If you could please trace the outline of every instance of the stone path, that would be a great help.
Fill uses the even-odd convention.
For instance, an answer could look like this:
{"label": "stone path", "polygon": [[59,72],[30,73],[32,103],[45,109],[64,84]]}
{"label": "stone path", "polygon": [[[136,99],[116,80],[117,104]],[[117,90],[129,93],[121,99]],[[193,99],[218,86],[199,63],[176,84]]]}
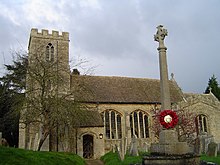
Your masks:
{"label": "stone path", "polygon": [[91,159],[87,160],[86,161],[86,165],[104,165],[104,163],[100,160],[96,160],[98,159],[94,160],[89,160]]}

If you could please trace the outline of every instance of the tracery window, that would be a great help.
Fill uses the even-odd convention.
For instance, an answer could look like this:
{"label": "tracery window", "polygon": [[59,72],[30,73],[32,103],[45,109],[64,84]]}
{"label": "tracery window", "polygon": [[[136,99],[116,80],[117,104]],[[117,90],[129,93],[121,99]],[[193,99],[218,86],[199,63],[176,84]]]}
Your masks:
{"label": "tracery window", "polygon": [[138,138],[148,138],[149,136],[149,132],[148,117],[147,113],[144,112],[140,110],[139,110],[132,112],[130,115],[130,120],[131,134],[132,138],[135,134]]}
{"label": "tracery window", "polygon": [[205,115],[201,114],[197,116],[196,119],[196,124],[197,132],[198,134],[204,132],[208,132],[208,128],[207,117]]}
{"label": "tracery window", "polygon": [[46,61],[50,61],[53,62],[54,60],[54,47],[50,42],[46,47]]}
{"label": "tracery window", "polygon": [[108,139],[121,139],[122,137],[121,119],[121,117],[122,117],[120,113],[114,110],[107,110],[103,112],[102,111],[101,115],[103,119],[104,123],[105,133],[105,137]]}

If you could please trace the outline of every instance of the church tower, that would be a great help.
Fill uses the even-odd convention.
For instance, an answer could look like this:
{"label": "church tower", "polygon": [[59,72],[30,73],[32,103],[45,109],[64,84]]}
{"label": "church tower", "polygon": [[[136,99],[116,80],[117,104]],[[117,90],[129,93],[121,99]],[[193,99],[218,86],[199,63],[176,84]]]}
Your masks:
{"label": "church tower", "polygon": [[[38,31],[38,29],[31,29],[30,37],[29,41],[28,50],[28,67],[26,81],[26,96],[30,102],[31,98],[33,100],[31,103],[32,107],[35,107],[34,104],[35,103],[41,106],[44,105],[38,100],[46,100],[43,98],[51,98],[55,99],[63,95],[67,94],[70,90],[70,78],[69,55],[69,32],[62,32],[60,35],[58,31],[53,31],[50,33],[46,30]],[[27,109],[24,108],[21,115],[19,127],[19,148],[23,148],[36,150],[37,145],[41,136],[41,130],[40,126],[35,124],[25,125],[26,119],[23,114],[27,112]],[[49,150],[49,140],[45,140],[47,141],[45,147],[43,146],[43,150]]]}
{"label": "church tower", "polygon": [[36,64],[36,60],[41,60],[47,62],[49,63],[47,64],[53,64],[53,71],[60,75],[62,75],[62,81],[59,85],[59,93],[63,93],[63,92],[67,93],[69,91],[70,83],[70,77],[69,56],[69,33],[67,32],[62,32],[60,35],[58,31],[52,31],[51,35],[48,31],[43,29],[40,33],[37,29],[33,28],[31,30],[28,48],[29,53],[28,54],[29,64],[37,65]]}

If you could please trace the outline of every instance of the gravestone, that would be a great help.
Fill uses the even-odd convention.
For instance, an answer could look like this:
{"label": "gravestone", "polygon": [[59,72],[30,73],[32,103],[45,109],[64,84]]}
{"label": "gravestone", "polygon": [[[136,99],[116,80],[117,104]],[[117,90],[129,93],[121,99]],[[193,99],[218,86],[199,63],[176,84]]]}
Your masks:
{"label": "gravestone", "polygon": [[218,149],[217,153],[220,154],[220,143],[218,143]]}
{"label": "gravestone", "polygon": [[117,153],[120,160],[124,160],[126,151],[125,149],[126,137],[123,141],[123,138],[120,142],[120,145],[115,144],[115,152]]}
{"label": "gravestone", "polygon": [[0,147],[2,144],[2,132],[0,132]]}
{"label": "gravestone", "polygon": [[195,139],[194,152],[194,153],[199,154],[201,154],[201,148],[200,139],[198,137]]}
{"label": "gravestone", "polygon": [[5,138],[1,138],[1,145],[4,146],[8,147],[9,145],[6,139]]}
{"label": "gravestone", "polygon": [[123,161],[125,157],[125,152],[124,152],[121,144],[120,147],[116,144],[115,145],[115,151],[118,155],[119,160],[122,160]]}
{"label": "gravestone", "polygon": [[218,147],[217,143],[213,142],[210,142],[208,146],[207,156],[208,154],[208,156],[212,156],[216,157],[217,155],[217,151]]}
{"label": "gravestone", "polygon": [[137,138],[135,135],[132,139],[131,143],[130,152],[129,151],[130,156],[138,156],[139,154],[138,153],[137,142]]}
{"label": "gravestone", "polygon": [[208,144],[214,140],[212,135],[209,135],[205,132],[201,133],[198,137],[200,142],[200,154],[203,153],[207,153],[208,149]]}
{"label": "gravestone", "polygon": [[[118,155],[119,160],[122,160],[119,147],[116,143],[115,146],[115,151]],[[114,151],[113,150],[113,152],[114,152]]]}
{"label": "gravestone", "polygon": [[149,152],[150,144],[149,144],[146,142],[144,142],[143,149],[144,152]]}

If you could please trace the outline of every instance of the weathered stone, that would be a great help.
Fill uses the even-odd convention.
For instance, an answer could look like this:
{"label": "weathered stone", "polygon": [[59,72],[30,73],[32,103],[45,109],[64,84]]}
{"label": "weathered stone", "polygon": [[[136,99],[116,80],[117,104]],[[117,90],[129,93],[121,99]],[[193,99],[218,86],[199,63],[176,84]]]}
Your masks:
{"label": "weathered stone", "polygon": [[125,151],[123,150],[123,146],[121,141],[120,146],[120,148],[116,143],[115,146],[115,152],[118,154],[119,160],[124,160],[125,156]]}
{"label": "weathered stone", "polygon": [[[179,142],[176,130],[172,129],[169,129],[165,130],[161,130],[160,134],[159,135],[159,143],[157,143],[151,144],[151,155],[144,158],[143,160],[143,164],[150,165],[180,165],[184,164],[191,165],[199,165],[199,160],[200,159],[195,156],[190,154],[190,149],[187,143],[185,142]],[[167,30],[162,28],[164,27],[162,26],[158,26],[157,29],[158,29],[157,34],[153,37],[155,37],[155,40],[159,42],[159,46],[158,48],[159,52],[160,70],[161,92],[161,96],[162,110],[169,109],[170,109],[171,105],[170,104],[170,96],[168,82],[168,73],[167,69],[166,52],[166,48],[164,45],[164,39],[167,34]]]}
{"label": "weathered stone", "polygon": [[200,157],[195,155],[191,155],[175,156],[171,156],[165,155],[167,156],[144,156],[143,159],[143,165],[200,165]]}
{"label": "weathered stone", "polygon": [[0,147],[2,144],[2,132],[0,132]]}
{"label": "weathered stone", "polygon": [[149,152],[150,150],[150,144],[149,144],[146,142],[144,142],[143,149],[142,151],[145,152]]}
{"label": "weathered stone", "polygon": [[215,156],[216,158],[217,154],[217,148],[218,150],[217,146],[218,147],[217,143],[213,142],[211,142],[210,144],[209,142],[207,154],[209,156]]}
{"label": "weathered stone", "polygon": [[2,146],[4,146],[8,147],[9,145],[6,139],[4,138],[1,139]]}
{"label": "weathered stone", "polygon": [[200,153],[207,153],[208,149],[208,144],[211,142],[213,142],[213,136],[212,135],[208,135],[207,132],[202,132],[204,133],[200,133],[198,137],[200,142]]}
{"label": "weathered stone", "polygon": [[199,138],[196,138],[195,140],[194,151],[193,149],[194,153],[199,154],[201,154],[201,148],[200,150],[201,147]]}
{"label": "weathered stone", "polygon": [[158,46],[159,55],[160,73],[160,78],[161,102],[162,110],[169,109],[171,109],[170,93],[168,77],[167,61],[166,56],[166,52],[167,48],[165,47],[164,42],[165,36],[167,36],[167,30],[162,27],[164,26],[160,25],[156,28],[158,29],[156,35],[154,35],[154,39],[159,42],[159,48]]}
{"label": "weathered stone", "polygon": [[160,133],[159,138],[160,136],[159,141],[160,144],[174,143],[178,142],[178,138],[177,133],[175,130],[162,130]]}
{"label": "weathered stone", "polygon": [[129,154],[131,155],[129,156],[138,156],[139,154],[138,153],[137,142],[137,138],[135,137],[133,137],[131,142],[131,146]]}
{"label": "weathered stone", "polygon": [[217,152],[219,156],[220,153],[220,143],[218,143],[218,151]]}
{"label": "weathered stone", "polygon": [[177,143],[159,144],[161,143],[152,144],[151,147],[151,153],[156,153],[160,155],[165,155],[163,154],[172,155],[180,155],[189,153],[189,148],[186,142],[175,142]]}

